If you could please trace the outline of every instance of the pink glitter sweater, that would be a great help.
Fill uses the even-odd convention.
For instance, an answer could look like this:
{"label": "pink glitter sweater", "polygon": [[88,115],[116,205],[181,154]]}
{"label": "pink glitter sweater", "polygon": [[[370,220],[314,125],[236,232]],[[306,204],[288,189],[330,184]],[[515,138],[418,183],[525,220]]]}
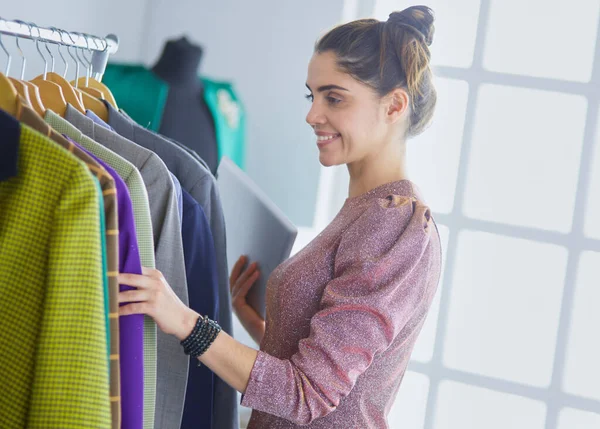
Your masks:
{"label": "pink glitter sweater", "polygon": [[441,268],[441,247],[438,233],[429,208],[424,204],[411,182],[406,180],[386,184],[357,197],[347,199],[342,209],[328,227],[307,246],[276,269],[268,281],[266,331],[241,404],[254,409],[248,429],[319,428],[368,429],[388,428],[386,418],[402,381],[416,338],[421,329],[438,285]]}

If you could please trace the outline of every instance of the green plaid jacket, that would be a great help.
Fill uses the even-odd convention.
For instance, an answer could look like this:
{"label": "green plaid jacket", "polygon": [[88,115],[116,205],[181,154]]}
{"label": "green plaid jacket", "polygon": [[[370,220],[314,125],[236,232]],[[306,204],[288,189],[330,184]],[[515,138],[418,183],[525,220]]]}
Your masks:
{"label": "green plaid jacket", "polygon": [[111,428],[109,378],[106,361],[106,333],[103,296],[99,207],[99,198],[93,177],[83,163],[41,134],[22,124],[19,144],[18,175],[0,183],[0,351],[0,372],[5,391],[0,397],[0,425],[3,429],[42,428],[80,429],[85,428]]}
{"label": "green plaid jacket", "polygon": [[121,429],[121,423],[119,341],[118,297],[119,287],[117,278],[119,267],[118,220],[118,211],[114,179],[89,155],[54,130],[32,109],[27,107],[20,98],[17,102],[18,107],[16,116],[18,120],[45,135],[84,162],[89,170],[99,181],[103,205],[104,230],[102,236],[105,249],[103,263],[106,265],[103,269],[105,279],[108,283],[108,300],[105,300],[108,307],[107,317],[108,327],[107,337],[109,342],[110,398],[111,403],[112,429]]}

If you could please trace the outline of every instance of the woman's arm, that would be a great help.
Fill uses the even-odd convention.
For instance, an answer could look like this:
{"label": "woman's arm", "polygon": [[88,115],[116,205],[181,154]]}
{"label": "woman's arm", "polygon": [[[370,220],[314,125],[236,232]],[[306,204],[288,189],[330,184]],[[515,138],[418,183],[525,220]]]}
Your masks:
{"label": "woman's arm", "polygon": [[265,333],[265,321],[257,315],[256,311],[248,305],[246,307],[239,309],[234,309],[236,315],[240,321],[243,326],[257,344],[260,345]]}
{"label": "woman's arm", "polygon": [[[434,289],[429,281],[432,270],[439,271],[439,243],[430,244],[431,231],[434,227],[427,207],[405,196],[374,202],[347,231],[338,246],[334,262],[335,270],[334,277],[325,287],[318,312],[311,318],[309,336],[299,341],[297,352],[289,358],[283,359],[247,348],[224,333],[220,333],[216,340],[200,360],[233,387],[244,394],[242,405],[283,418],[297,424],[304,425],[335,411],[343,398],[351,392],[359,376],[367,370],[377,354],[387,349],[417,311],[423,312],[423,305],[428,305]],[[183,339],[191,333],[198,315],[190,310],[177,298],[160,273],[155,270],[145,270],[143,276],[125,275],[119,277],[119,282],[140,288],[120,294],[120,302],[133,302],[120,308],[121,315],[143,313],[152,316],[163,331]],[[378,234],[371,236],[372,225],[378,225]]]}

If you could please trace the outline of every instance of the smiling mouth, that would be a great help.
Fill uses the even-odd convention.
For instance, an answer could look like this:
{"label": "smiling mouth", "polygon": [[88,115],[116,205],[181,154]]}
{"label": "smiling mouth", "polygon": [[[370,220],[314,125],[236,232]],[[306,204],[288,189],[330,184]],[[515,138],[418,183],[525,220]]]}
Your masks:
{"label": "smiling mouth", "polygon": [[335,135],[325,136],[317,136],[317,144],[320,146],[326,145],[326,144],[330,143],[340,137],[340,134],[333,134]]}

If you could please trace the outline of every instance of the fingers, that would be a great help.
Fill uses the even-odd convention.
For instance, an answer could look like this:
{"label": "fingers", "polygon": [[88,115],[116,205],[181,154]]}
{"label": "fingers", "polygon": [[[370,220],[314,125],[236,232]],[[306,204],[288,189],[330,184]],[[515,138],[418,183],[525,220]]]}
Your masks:
{"label": "fingers", "polygon": [[125,273],[120,273],[118,276],[118,280],[119,284],[123,284],[134,287],[145,289],[149,287],[154,279],[151,278],[145,275],[140,275]]}
{"label": "fingers", "polygon": [[143,275],[159,280],[165,279],[164,278],[163,274],[158,270],[152,268],[142,267],[142,273]]}
{"label": "fingers", "polygon": [[118,276],[118,280],[119,284],[124,284],[126,285],[143,289],[154,288],[158,286],[156,282],[166,283],[162,274],[160,271],[153,269],[142,267],[142,275],[133,274],[127,273],[120,273]]}
{"label": "fingers", "polygon": [[249,290],[260,276],[260,271],[256,270],[250,277],[248,277],[244,283],[242,283],[237,292],[238,295],[242,296],[246,296]]}
{"label": "fingers", "polygon": [[241,256],[235,264],[232,270],[230,278],[230,287],[233,286],[240,275],[242,270],[245,265],[247,261],[247,257],[245,256]]}
{"label": "fingers", "polygon": [[145,303],[134,303],[119,307],[119,316],[126,316],[136,314],[148,314],[149,306]]}
{"label": "fingers", "polygon": [[152,294],[147,290],[141,289],[136,290],[131,290],[118,293],[118,302],[123,303],[144,302],[149,300]]}
{"label": "fingers", "polygon": [[241,284],[247,280],[258,268],[258,264],[257,262],[253,262],[253,263],[249,265],[247,269],[239,276],[236,282],[237,284]]}
{"label": "fingers", "polygon": [[233,284],[231,288],[232,295],[237,294],[240,288],[246,281],[246,280],[256,272],[258,268],[258,263],[254,262],[241,274]]}

